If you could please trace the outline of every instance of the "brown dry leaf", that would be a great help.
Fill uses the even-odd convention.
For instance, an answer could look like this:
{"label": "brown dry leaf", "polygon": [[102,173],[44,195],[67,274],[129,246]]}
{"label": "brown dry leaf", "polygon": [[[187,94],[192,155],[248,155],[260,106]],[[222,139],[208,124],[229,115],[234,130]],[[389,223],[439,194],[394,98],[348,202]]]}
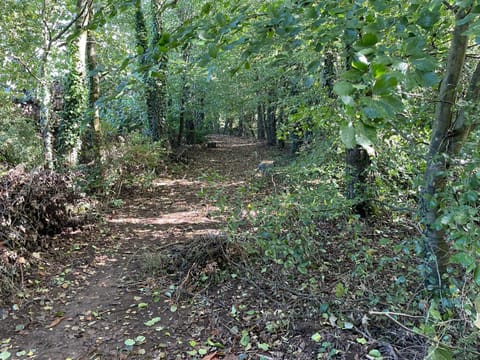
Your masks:
{"label": "brown dry leaf", "polygon": [[217,357],[217,353],[216,351],[212,353],[204,356],[202,359],[203,360],[213,360],[219,357]]}
{"label": "brown dry leaf", "polygon": [[56,318],[56,319],[52,321],[48,327],[48,328],[52,328],[56,326],[62,321],[66,318],[64,316],[62,317]]}
{"label": "brown dry leaf", "polygon": [[236,360],[237,358],[237,356],[233,354],[226,354],[224,358],[222,359],[225,360]]}

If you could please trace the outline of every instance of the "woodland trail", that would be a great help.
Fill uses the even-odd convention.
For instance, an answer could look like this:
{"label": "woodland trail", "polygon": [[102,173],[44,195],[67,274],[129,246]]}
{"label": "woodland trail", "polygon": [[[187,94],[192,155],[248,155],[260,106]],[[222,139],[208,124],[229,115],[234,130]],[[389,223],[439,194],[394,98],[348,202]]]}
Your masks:
{"label": "woodland trail", "polygon": [[[210,246],[209,240],[222,238],[218,235],[224,224],[212,201],[201,195],[206,193],[226,196],[252,176],[259,161],[269,158],[268,149],[246,139],[216,136],[217,148],[191,152],[184,174],[159,178],[148,192],[131,194],[122,199],[123,206],[104,215],[104,221],[93,229],[86,229],[58,237],[58,246],[53,255],[40,255],[44,265],[26,279],[34,295],[5,314],[0,327],[0,350],[9,350],[12,359],[189,359],[195,358],[216,359],[237,359],[229,350],[239,339],[225,331],[230,326],[221,316],[220,311],[230,312],[230,304],[211,305],[219,291],[228,298],[229,285],[213,290],[206,287],[199,296],[189,291],[186,285],[194,274],[206,276],[217,269],[218,264],[210,257],[203,263],[184,263],[187,251]],[[135,345],[128,345],[128,339],[135,340]]]}

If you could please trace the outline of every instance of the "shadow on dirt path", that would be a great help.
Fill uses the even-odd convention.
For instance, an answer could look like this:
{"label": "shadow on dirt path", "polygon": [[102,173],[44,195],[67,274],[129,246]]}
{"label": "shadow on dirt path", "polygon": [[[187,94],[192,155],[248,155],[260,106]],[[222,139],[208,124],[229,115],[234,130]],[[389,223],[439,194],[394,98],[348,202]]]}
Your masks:
{"label": "shadow on dirt path", "polygon": [[[247,139],[217,136],[211,138],[218,145],[214,148],[198,149],[189,152],[183,174],[156,179],[149,192],[127,196],[122,201],[124,205],[105,214],[103,223],[96,228],[63,235],[55,258],[44,257],[44,265],[28,278],[28,283],[35,288],[35,295],[3,315],[0,328],[1,351],[9,351],[12,359],[195,359],[237,359],[228,352],[234,342],[238,342],[238,335],[232,329],[229,339],[219,328],[231,328],[230,324],[223,323],[218,311],[224,304],[211,305],[215,298],[214,292],[207,289],[199,297],[185,290],[181,300],[176,291],[180,285],[184,285],[193,271],[207,277],[209,269],[219,266],[212,259],[187,269],[186,276],[178,278],[175,267],[168,269],[165,277],[165,267],[175,264],[183,266],[182,260],[188,247],[219,239],[223,223],[221,215],[203,194],[219,194],[228,199],[227,195],[254,175],[256,165],[262,160],[272,158],[271,150]],[[220,290],[227,293],[231,284]],[[180,257],[174,263],[170,260],[176,256]]]}

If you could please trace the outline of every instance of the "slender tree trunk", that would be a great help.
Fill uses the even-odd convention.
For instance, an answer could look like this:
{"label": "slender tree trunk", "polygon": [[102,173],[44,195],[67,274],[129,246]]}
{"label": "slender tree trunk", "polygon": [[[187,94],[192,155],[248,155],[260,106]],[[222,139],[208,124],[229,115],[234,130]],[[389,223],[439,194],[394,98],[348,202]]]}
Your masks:
{"label": "slender tree trunk", "polygon": [[[41,134],[43,142],[43,151],[46,169],[54,169],[53,142],[51,130],[51,97],[50,80],[50,76],[48,76],[47,70],[43,69],[40,73],[40,78],[42,81],[40,92],[40,104],[41,108],[40,115],[40,124]],[[45,63],[44,66],[46,67],[49,63]]]}
{"label": "slender tree trunk", "polygon": [[185,125],[186,129],[185,138],[187,144],[191,145],[195,143],[195,126],[193,113],[191,110],[186,113],[186,118]]}
{"label": "slender tree trunk", "polygon": [[332,52],[327,52],[325,56],[323,69],[322,72],[322,86],[327,89],[327,94],[329,98],[335,98],[334,88],[335,76],[335,70],[334,57]]}
{"label": "slender tree trunk", "polygon": [[[51,83],[50,64],[49,62],[51,46],[52,46],[50,29],[48,28],[46,17],[42,23],[43,50],[38,78],[40,81],[40,123],[40,127],[43,144],[43,152],[46,168],[50,169],[54,169],[54,161],[53,142],[51,128],[51,116],[52,118],[51,103],[52,97],[50,83]],[[43,4],[42,15],[44,17],[49,6],[49,1],[45,0]]]}
{"label": "slender tree trunk", "polygon": [[[463,8],[456,12],[456,22],[444,76],[439,91],[438,100],[436,106],[435,116],[424,178],[424,187],[420,207],[425,229],[425,253],[428,266],[427,283],[434,288],[442,289],[442,277],[446,272],[450,250],[447,242],[445,229],[437,224],[441,208],[441,200],[438,196],[444,191],[446,184],[448,171],[451,165],[451,159],[459,152],[471,130],[471,123],[467,123],[464,109],[455,114],[456,110],[456,100],[458,96],[458,85],[463,68],[468,44],[468,36],[465,34],[469,27],[469,22],[463,21],[469,12]],[[472,78],[467,100],[477,100],[479,95],[479,89],[480,69],[478,65]]]}
{"label": "slender tree trunk", "polygon": [[258,104],[257,107],[257,112],[256,116],[257,124],[257,139],[260,140],[264,140],[266,139],[265,130],[265,114],[264,105],[262,104]]}
{"label": "slender tree trunk", "polygon": [[239,114],[238,132],[238,136],[242,137],[244,134],[244,119],[245,115],[243,110],[241,110]]}
{"label": "slender tree trunk", "polygon": [[273,92],[270,92],[270,102],[267,108],[266,118],[265,125],[266,135],[267,141],[267,145],[271,146],[275,146],[277,144],[276,131],[276,107],[273,102]]}
{"label": "slender tree trunk", "polygon": [[[94,31],[89,29],[87,39],[87,63],[88,75],[87,79],[88,87],[87,116],[87,127],[85,143],[84,147],[89,155],[87,157],[87,163],[95,162],[98,167],[102,166],[101,151],[101,138],[102,138],[99,112],[99,108],[97,103],[100,97],[100,78],[97,71],[96,42]],[[89,12],[91,17],[93,17],[93,4],[90,4]]]}
{"label": "slender tree trunk", "polygon": [[[278,125],[282,125],[284,123],[285,119],[285,113],[284,108],[285,107],[281,106],[279,111],[278,118]],[[278,140],[278,147],[282,149],[285,147],[285,140],[281,139],[282,140]]]}

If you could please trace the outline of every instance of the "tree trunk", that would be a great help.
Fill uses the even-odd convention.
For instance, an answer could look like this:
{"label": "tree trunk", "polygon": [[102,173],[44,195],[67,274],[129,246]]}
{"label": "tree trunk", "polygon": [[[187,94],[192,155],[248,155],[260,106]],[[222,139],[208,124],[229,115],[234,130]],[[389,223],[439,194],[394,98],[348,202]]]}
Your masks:
{"label": "tree trunk", "polygon": [[327,94],[329,98],[335,98],[334,88],[335,78],[335,70],[334,57],[332,52],[327,52],[325,56],[323,69],[322,72],[322,86],[327,89]]}
{"label": "tree trunk", "polygon": [[270,102],[268,106],[267,111],[265,125],[266,135],[267,141],[267,145],[271,146],[275,146],[277,144],[276,131],[276,107],[273,102],[273,94],[271,91],[270,96]]}
{"label": "tree trunk", "polygon": [[[282,125],[284,123],[285,119],[285,113],[284,108],[285,107],[281,106],[279,111],[278,120],[278,125]],[[278,147],[282,149],[285,148],[285,140],[281,139],[279,139],[278,142]]]}
{"label": "tree trunk", "polygon": [[354,201],[355,203],[353,210],[356,214],[363,218],[368,217],[371,213],[371,205],[366,193],[368,174],[368,168],[371,162],[367,152],[361,145],[356,145],[354,148],[346,150],[346,167],[347,189],[347,198]]}
{"label": "tree trunk", "polygon": [[[87,77],[88,89],[87,116],[87,129],[85,134],[84,147],[87,163],[95,162],[100,168],[102,164],[101,153],[101,137],[102,139],[99,111],[97,102],[100,97],[100,79],[97,71],[96,44],[95,36],[93,30],[89,30],[87,38],[87,59],[88,79]],[[90,4],[89,12],[91,17],[93,17],[93,5]]]}
{"label": "tree trunk", "polygon": [[154,0],[151,0],[152,11],[156,11],[152,15],[152,35],[150,43],[144,15],[141,6],[141,2],[137,2],[135,15],[136,33],[137,44],[143,51],[139,58],[139,65],[143,68],[147,66],[151,68],[156,68],[156,77],[152,77],[151,71],[144,71],[143,78],[145,89],[145,99],[147,107],[147,115],[149,126],[149,130],[152,141],[158,141],[166,134],[166,107],[165,103],[166,95],[166,75],[165,73],[166,59],[164,54],[153,56],[158,58],[158,63],[156,64],[150,61],[147,57],[147,53],[148,49],[152,50],[156,48],[160,35],[161,28],[158,21]]}
{"label": "tree trunk", "polygon": [[[40,125],[41,133],[43,144],[43,151],[46,169],[54,169],[53,143],[51,129],[51,91],[49,82],[50,78],[45,70],[41,70],[40,78],[44,82],[41,84],[40,95],[40,104],[41,108],[40,115]],[[48,65],[47,62],[43,65],[46,67]]]}
{"label": "tree trunk", "polygon": [[244,110],[240,111],[239,116],[238,130],[237,135],[241,137],[244,135],[244,119],[245,115],[243,111]]}
{"label": "tree trunk", "polygon": [[[438,226],[438,219],[440,215],[441,202],[438,196],[444,191],[452,158],[459,152],[471,130],[471,123],[467,123],[464,110],[459,111],[456,116],[456,100],[458,96],[458,85],[464,64],[469,37],[465,34],[469,27],[469,23],[464,21],[469,12],[463,8],[456,12],[456,22],[444,76],[439,90],[439,94],[435,112],[435,116],[424,178],[424,186],[420,206],[422,217],[425,227],[425,253],[428,271],[426,281],[431,288],[442,289],[442,277],[446,272],[450,250],[446,237],[446,233],[443,227]],[[477,100],[479,95],[479,87],[480,69],[478,65],[472,78],[467,99],[472,100]]]}
{"label": "tree trunk", "polygon": [[257,107],[256,121],[257,123],[257,139],[260,140],[264,140],[266,139],[265,128],[265,113],[263,104],[258,104]]}
{"label": "tree trunk", "polygon": [[81,146],[80,128],[82,120],[85,114],[87,99],[86,79],[87,75],[86,55],[87,49],[87,28],[90,18],[90,11],[87,10],[92,5],[90,0],[77,0],[77,20],[75,26],[76,30],[79,34],[77,38],[69,45],[70,70],[66,76],[66,82],[63,96],[64,100],[64,107],[61,118],[59,129],[57,149],[57,155],[58,165],[71,168],[78,164],[78,157]]}
{"label": "tree trunk", "polygon": [[186,114],[186,119],[185,124],[186,130],[185,137],[186,143],[190,145],[195,144],[195,126],[193,112],[189,110]]}
{"label": "tree trunk", "polygon": [[[367,193],[368,168],[371,162],[369,155],[365,148],[358,144],[354,147],[346,150],[346,169],[345,167],[346,178],[347,198],[353,201],[354,203],[352,210],[356,214],[365,219],[371,215],[372,205]],[[348,41],[345,46],[345,67],[347,71],[351,69],[351,65],[353,57],[352,49],[352,44]]]}

